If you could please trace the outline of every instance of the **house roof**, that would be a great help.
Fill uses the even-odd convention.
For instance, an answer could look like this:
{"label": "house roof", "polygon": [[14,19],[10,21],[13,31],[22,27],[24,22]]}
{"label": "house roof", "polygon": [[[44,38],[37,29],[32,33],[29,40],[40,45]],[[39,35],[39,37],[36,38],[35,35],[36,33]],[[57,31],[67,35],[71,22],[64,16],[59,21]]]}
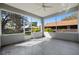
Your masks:
{"label": "house roof", "polygon": [[62,21],[50,23],[46,24],[45,27],[49,27],[58,26],[62,26],[73,25],[77,25],[78,23],[76,22],[78,22],[77,18],[72,18],[74,19],[66,19]]}

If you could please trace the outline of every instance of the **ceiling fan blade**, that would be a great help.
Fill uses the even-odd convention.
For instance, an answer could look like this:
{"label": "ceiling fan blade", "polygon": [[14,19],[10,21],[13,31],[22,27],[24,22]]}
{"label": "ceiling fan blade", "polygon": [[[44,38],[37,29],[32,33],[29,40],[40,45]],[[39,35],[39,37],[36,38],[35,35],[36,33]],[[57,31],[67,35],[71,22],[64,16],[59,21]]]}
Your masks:
{"label": "ceiling fan blade", "polygon": [[44,3],[42,3],[42,7],[45,8],[51,8],[53,6],[49,6]]}
{"label": "ceiling fan blade", "polygon": [[47,8],[51,8],[53,6],[44,6]]}
{"label": "ceiling fan blade", "polygon": [[46,8],[44,6],[43,10],[46,11]]}
{"label": "ceiling fan blade", "polygon": [[43,4],[42,2],[42,7],[44,11],[46,11],[45,8],[44,2]]}

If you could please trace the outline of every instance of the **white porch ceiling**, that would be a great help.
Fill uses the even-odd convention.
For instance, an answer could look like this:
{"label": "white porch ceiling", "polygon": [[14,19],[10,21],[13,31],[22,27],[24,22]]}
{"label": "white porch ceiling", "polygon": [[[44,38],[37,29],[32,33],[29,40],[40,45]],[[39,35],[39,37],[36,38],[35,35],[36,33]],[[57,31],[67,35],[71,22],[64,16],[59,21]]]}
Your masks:
{"label": "white porch ceiling", "polygon": [[61,11],[66,10],[76,6],[78,4],[76,3],[62,3],[64,4],[60,3],[47,3],[43,4],[46,6],[50,6],[45,8],[45,10],[42,6],[42,3],[6,3],[9,5],[16,8],[23,10],[27,12],[29,12],[35,15],[42,17],[44,17],[54,14],[58,12],[63,12]]}

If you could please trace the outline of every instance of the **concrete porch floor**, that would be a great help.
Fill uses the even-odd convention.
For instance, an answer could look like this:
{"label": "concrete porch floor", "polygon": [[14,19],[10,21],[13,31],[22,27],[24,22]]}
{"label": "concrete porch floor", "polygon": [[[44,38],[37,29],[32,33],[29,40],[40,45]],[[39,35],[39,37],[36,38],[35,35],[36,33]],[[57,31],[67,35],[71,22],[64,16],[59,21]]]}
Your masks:
{"label": "concrete porch floor", "polygon": [[12,45],[8,46],[2,48],[0,54],[5,55],[79,55],[79,43],[67,41],[55,39],[43,38],[38,38],[40,39],[35,39],[25,42]]}

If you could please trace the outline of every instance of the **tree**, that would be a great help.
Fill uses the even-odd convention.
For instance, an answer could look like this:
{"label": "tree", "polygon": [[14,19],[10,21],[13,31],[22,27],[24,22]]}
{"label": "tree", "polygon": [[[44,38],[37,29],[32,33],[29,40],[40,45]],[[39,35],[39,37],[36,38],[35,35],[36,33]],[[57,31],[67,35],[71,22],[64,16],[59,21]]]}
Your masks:
{"label": "tree", "polygon": [[5,26],[9,21],[11,21],[16,24],[15,28],[15,32],[21,32],[22,30],[21,25],[22,27],[21,15],[14,14],[9,12],[3,11],[2,12],[2,33],[6,31]]}
{"label": "tree", "polygon": [[32,22],[32,26],[37,26],[37,22]]}
{"label": "tree", "polygon": [[2,11],[2,34],[4,32],[6,23],[10,20],[9,17],[10,14],[9,14],[4,11]]}

